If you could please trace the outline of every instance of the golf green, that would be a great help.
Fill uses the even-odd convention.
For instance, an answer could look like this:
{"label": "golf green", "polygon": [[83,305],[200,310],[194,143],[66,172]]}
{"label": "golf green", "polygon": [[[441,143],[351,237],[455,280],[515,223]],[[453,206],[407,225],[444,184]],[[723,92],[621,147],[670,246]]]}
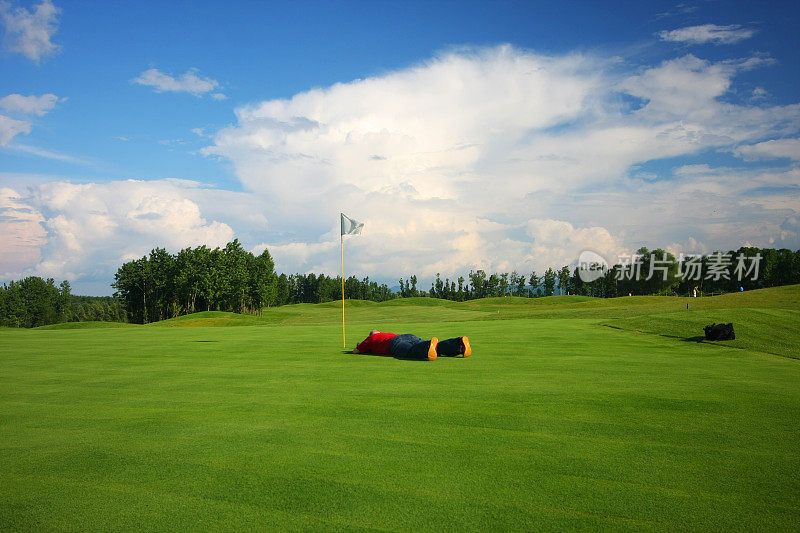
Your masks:
{"label": "golf green", "polygon": [[787,357],[657,335],[602,325],[606,318],[493,318],[491,310],[456,310],[449,321],[430,307],[417,323],[397,322],[393,316],[412,316],[423,307],[399,304],[354,313],[357,325],[348,328],[349,348],[372,327],[441,338],[468,334],[473,348],[472,358],[441,358],[429,363],[347,353],[342,349],[341,328],[334,324],[280,324],[233,327],[154,327],[0,330],[0,529],[70,530],[299,529],[459,530],[474,529],[721,529],[797,530],[800,526],[800,361]]}

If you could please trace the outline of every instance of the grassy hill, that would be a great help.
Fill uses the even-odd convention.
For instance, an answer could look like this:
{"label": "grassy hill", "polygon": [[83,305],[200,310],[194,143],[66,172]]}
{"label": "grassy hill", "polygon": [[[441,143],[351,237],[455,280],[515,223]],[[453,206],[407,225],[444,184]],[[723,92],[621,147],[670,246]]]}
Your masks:
{"label": "grassy hill", "polygon": [[[347,323],[357,325],[380,323],[387,324],[410,322],[441,321],[496,320],[523,318],[564,318],[613,319],[685,311],[688,303],[690,312],[712,310],[745,308],[756,309],[787,309],[800,310],[800,284],[701,298],[658,296],[636,296],[605,299],[582,296],[557,296],[537,298],[499,297],[457,302],[432,298],[409,298],[392,300],[380,303],[358,300],[346,300]],[[341,323],[341,301],[334,301],[320,304],[296,304],[264,309],[263,316],[212,311],[200,312],[149,324],[145,327],[216,327],[269,325],[332,324]],[[98,322],[83,322],[50,325],[38,329],[62,329],[104,327],[118,327],[120,323]]]}
{"label": "grassy hill", "polygon": [[[698,342],[705,326],[715,322],[734,322],[738,339],[718,344],[797,358],[800,354],[793,331],[800,312],[800,284],[701,298],[657,296],[638,296],[607,299],[578,296],[557,296],[531,299],[515,297],[490,298],[459,302],[427,298],[398,299],[380,303],[348,299],[346,306],[347,322],[354,337],[365,335],[373,326],[390,332],[409,322],[448,322],[493,320],[575,318],[596,320],[609,327],[659,335]],[[337,301],[320,304],[297,304],[265,309],[263,316],[212,311],[195,313],[142,326],[103,322],[66,323],[47,326],[38,329],[69,329],[123,327],[211,327],[301,325],[305,324],[330,325],[341,323],[341,303]]]}
{"label": "grassy hill", "polygon": [[[263,317],[209,311],[145,326],[112,327],[88,323],[26,330],[0,329],[0,530],[189,529],[519,530],[588,529],[795,530],[800,520],[798,468],[800,464],[800,362],[770,353],[792,356],[798,344],[798,286],[701,299],[638,297],[599,300],[583,297],[499,298],[459,303],[431,300],[348,303],[349,345],[373,327],[414,332],[424,337],[470,335],[472,358],[440,358],[431,363],[351,354],[342,349],[338,303],[289,306],[266,310]],[[711,321],[734,321],[738,340],[723,345],[689,342]]]}
{"label": "grassy hill", "polygon": [[78,329],[93,329],[116,328],[121,328],[136,327],[139,325],[120,322],[98,321],[84,321],[82,322],[69,322],[53,324],[44,326],[40,326],[33,329],[42,330]]}
{"label": "grassy hill", "polygon": [[616,328],[671,337],[681,340],[708,343],[712,342],[703,340],[703,327],[713,323],[733,323],[737,339],[730,341],[721,341],[712,343],[729,347],[747,349],[794,358],[800,358],[800,337],[796,328],[800,321],[800,311],[788,309],[764,309],[730,308],[704,311],[654,314],[608,321],[605,325]]}
{"label": "grassy hill", "polygon": [[[800,357],[793,327],[800,317],[800,284],[701,298],[654,296],[637,296],[606,299],[581,296],[557,296],[531,299],[515,297],[490,298],[459,302],[427,298],[398,299],[380,303],[356,300],[346,301],[346,317],[352,337],[364,336],[372,327],[392,332],[408,322],[448,322],[493,320],[574,318],[593,319],[609,327],[665,336],[687,341],[702,342],[703,326],[717,322],[733,322],[737,335],[737,340],[717,343],[728,347],[743,348],[795,358]],[[320,304],[297,304],[265,309],[262,316],[214,311],[199,312],[142,326],[104,322],[65,323],[46,326],[37,329],[69,329],[131,327],[211,327],[301,325],[305,324],[328,325],[341,323],[341,303],[337,301]]]}

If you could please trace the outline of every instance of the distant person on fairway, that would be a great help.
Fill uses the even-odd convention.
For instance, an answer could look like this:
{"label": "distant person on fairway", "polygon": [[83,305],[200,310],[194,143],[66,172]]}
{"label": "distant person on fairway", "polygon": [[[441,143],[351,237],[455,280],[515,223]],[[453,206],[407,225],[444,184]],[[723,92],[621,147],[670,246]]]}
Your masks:
{"label": "distant person on fairway", "polygon": [[361,354],[371,353],[381,355],[390,355],[398,358],[409,359],[416,359],[433,361],[439,356],[449,356],[453,357],[461,355],[466,358],[472,353],[468,338],[464,336],[449,339],[439,342],[435,336],[429,342],[411,334],[399,334],[389,333],[372,330],[367,338],[356,346],[352,353]]}

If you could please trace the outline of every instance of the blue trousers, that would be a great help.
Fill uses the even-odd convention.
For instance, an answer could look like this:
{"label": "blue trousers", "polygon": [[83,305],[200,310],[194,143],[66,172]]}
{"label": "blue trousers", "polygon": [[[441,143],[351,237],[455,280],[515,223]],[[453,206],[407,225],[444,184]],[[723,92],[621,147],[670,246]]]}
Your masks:
{"label": "blue trousers", "polygon": [[[389,346],[391,354],[396,357],[406,359],[427,359],[427,353],[430,346],[430,341],[426,341],[412,334],[400,334],[391,339]],[[437,346],[437,355],[444,356],[456,356],[461,354],[461,344],[460,337],[456,337],[439,342]]]}

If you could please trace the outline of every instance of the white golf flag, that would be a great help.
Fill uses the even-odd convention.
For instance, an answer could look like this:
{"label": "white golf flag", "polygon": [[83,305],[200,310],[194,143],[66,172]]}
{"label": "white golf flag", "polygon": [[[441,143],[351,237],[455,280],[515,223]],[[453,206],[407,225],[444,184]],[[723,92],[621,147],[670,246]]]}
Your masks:
{"label": "white golf flag", "polygon": [[356,235],[361,234],[364,224],[348,217],[341,213],[341,235]]}

